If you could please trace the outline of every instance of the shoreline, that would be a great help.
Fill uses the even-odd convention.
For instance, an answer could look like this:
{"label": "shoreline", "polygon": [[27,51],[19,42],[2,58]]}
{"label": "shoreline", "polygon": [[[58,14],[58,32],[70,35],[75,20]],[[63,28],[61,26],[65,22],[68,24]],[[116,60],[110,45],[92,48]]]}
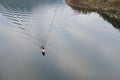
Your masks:
{"label": "shoreline", "polygon": [[[105,3],[97,3],[95,4],[94,0],[93,2],[89,2],[84,0],[85,1],[81,0],[65,0],[65,1],[68,5],[72,7],[80,9],[78,8],[82,8],[95,11],[117,11],[118,12],[119,11],[120,13],[120,6],[117,4],[110,4],[112,5]],[[116,8],[116,6],[117,6],[117,7]]]}

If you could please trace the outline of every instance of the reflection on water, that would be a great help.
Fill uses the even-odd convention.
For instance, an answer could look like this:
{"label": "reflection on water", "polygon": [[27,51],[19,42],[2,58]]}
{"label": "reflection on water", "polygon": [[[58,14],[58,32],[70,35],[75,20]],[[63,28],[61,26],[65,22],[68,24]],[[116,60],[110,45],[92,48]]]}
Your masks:
{"label": "reflection on water", "polygon": [[120,12],[114,11],[108,11],[104,12],[96,11],[91,10],[82,8],[81,9],[73,7],[72,7],[76,12],[77,10],[77,13],[90,14],[91,12],[95,12],[99,14],[101,16],[102,16],[103,19],[108,21],[109,23],[113,25],[113,27],[120,29]]}
{"label": "reflection on water", "polygon": [[[119,66],[120,68],[120,61],[119,57],[120,47],[119,42],[120,44],[120,34],[119,30],[120,26],[120,22],[119,19],[111,16],[110,13],[100,13],[88,11],[85,11],[81,9],[82,13],[77,13],[72,9],[62,0],[28,0],[30,1],[22,0],[1,0],[0,3],[0,45],[0,80],[118,80],[120,79],[119,75],[120,71]],[[41,53],[41,46],[45,46],[46,51],[46,55],[44,58]],[[84,14],[89,12],[89,14]]]}
{"label": "reflection on water", "polygon": [[[120,19],[113,18],[108,15],[104,13],[100,13],[100,14],[104,19],[105,20],[106,20],[113,25],[113,27],[120,29]],[[113,13],[112,15],[114,15]],[[119,15],[120,15],[120,14],[119,13]]]}

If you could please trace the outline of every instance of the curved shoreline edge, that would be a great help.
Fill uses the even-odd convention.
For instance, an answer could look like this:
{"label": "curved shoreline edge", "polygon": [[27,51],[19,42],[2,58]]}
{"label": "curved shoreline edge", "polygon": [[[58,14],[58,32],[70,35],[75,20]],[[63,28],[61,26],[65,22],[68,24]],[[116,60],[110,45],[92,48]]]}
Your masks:
{"label": "curved shoreline edge", "polygon": [[[120,2],[116,2],[115,4],[115,2],[110,4],[109,2],[109,4],[104,2],[95,2],[98,0],[65,0],[66,3],[70,6],[76,8],[82,8],[90,10],[99,11],[119,11],[120,13]],[[91,1],[91,2],[90,3],[90,1]]]}
{"label": "curved shoreline edge", "polygon": [[[104,20],[106,20],[110,23],[116,28],[120,29],[120,10],[108,10],[108,9],[106,9],[104,10],[104,9],[96,9],[96,8],[92,8],[86,5],[83,5],[83,3],[76,3],[75,4],[73,3],[74,1],[78,1],[78,0],[65,0],[66,4],[68,4],[74,10],[79,12],[81,12],[85,14],[87,14],[87,13],[95,12],[98,13],[100,16],[102,16]],[[72,2],[73,1],[73,2]]]}

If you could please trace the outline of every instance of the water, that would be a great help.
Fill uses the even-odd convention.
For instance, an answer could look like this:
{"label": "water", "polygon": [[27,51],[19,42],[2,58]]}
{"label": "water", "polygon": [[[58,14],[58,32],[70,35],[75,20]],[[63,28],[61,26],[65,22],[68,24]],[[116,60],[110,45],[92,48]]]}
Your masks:
{"label": "water", "polygon": [[[85,14],[87,12],[79,12],[73,9],[69,6],[62,0],[5,0],[1,0],[0,3],[0,80],[120,80],[120,53],[120,21],[109,17],[104,14],[96,13],[97,12],[92,12]],[[44,45],[47,50],[46,55],[42,56],[40,47]]]}

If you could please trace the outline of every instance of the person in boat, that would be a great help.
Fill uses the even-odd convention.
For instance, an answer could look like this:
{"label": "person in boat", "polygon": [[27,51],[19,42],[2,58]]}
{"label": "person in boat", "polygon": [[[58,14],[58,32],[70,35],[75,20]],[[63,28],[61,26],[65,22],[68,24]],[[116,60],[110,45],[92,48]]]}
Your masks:
{"label": "person in boat", "polygon": [[42,45],[41,49],[43,57],[45,54],[45,49]]}

